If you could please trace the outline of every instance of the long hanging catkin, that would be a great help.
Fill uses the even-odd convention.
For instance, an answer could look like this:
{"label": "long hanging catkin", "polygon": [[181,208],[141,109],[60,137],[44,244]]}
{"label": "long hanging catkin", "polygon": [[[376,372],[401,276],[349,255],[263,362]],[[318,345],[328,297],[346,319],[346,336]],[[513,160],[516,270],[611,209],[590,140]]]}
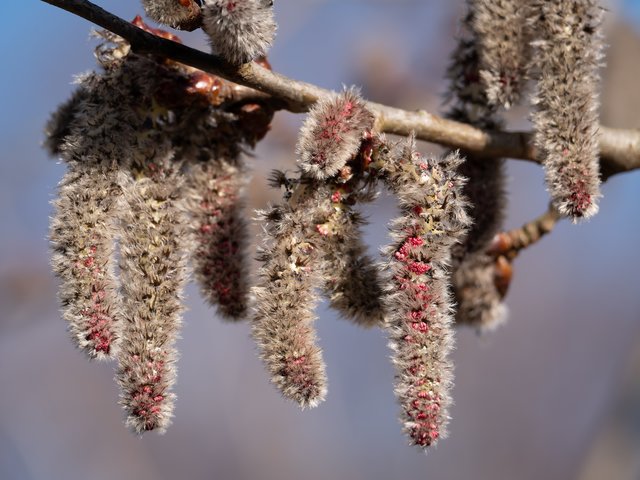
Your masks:
{"label": "long hanging catkin", "polygon": [[362,177],[360,147],[368,136],[374,118],[367,109],[355,90],[351,89],[320,100],[310,112],[302,128],[298,144],[300,175],[298,179],[288,179],[282,172],[275,172],[271,184],[286,187],[285,202],[261,215],[265,223],[265,246],[258,257],[262,263],[259,284],[253,289],[256,299],[253,333],[273,382],[285,396],[291,398],[304,407],[317,405],[326,395],[326,380],[320,350],[315,344],[314,319],[313,310],[318,300],[316,290],[320,286],[344,316],[364,325],[380,323],[384,315],[380,301],[366,296],[380,294],[375,271],[360,242],[359,216],[351,210],[358,200],[368,200],[372,195]]}
{"label": "long hanging catkin", "polygon": [[443,159],[421,156],[415,149],[414,138],[409,138],[404,144],[396,147],[383,169],[387,184],[400,200],[401,216],[393,222],[391,230],[393,244],[386,249],[388,282],[386,289],[387,324],[396,372],[396,393],[401,407],[404,429],[414,445],[426,448],[445,435],[449,417],[450,391],[452,384],[452,366],[449,355],[453,345],[452,323],[453,319],[452,304],[448,290],[450,275],[448,268],[452,246],[463,238],[470,221],[466,214],[464,201],[461,196],[464,179],[456,173],[462,159],[456,154],[450,154]]}
{"label": "long hanging catkin", "polygon": [[[123,206],[120,216],[120,269],[122,310],[120,347],[116,355],[118,362],[116,377],[120,390],[120,402],[127,414],[126,424],[136,433],[152,430],[164,431],[170,422],[175,394],[171,392],[175,377],[175,364],[177,353],[174,345],[180,325],[182,291],[185,283],[186,249],[188,245],[183,215],[177,201],[181,185],[180,163],[173,160],[173,149],[170,133],[172,115],[163,104],[168,89],[184,85],[184,78],[177,69],[159,66],[153,59],[133,54],[121,58],[117,49],[124,48],[122,41],[106,36],[112,43],[99,47],[99,58],[105,65],[105,76],[113,80],[108,95],[128,99],[114,107],[126,118],[122,125],[134,132],[132,139],[122,146],[128,152],[119,183],[122,191]],[[148,75],[153,70],[157,75]]]}
{"label": "long hanging catkin", "polygon": [[83,77],[75,94],[52,118],[48,125],[47,145],[51,153],[59,153],[68,166],[68,171],[60,185],[59,198],[54,202],[55,212],[51,222],[50,236],[53,252],[52,265],[61,282],[59,293],[63,314],[75,343],[91,358],[105,359],[113,357],[120,339],[120,300],[118,296],[118,282],[115,276],[114,244],[118,233],[117,223],[121,212],[121,191],[119,183],[119,171],[128,160],[128,146],[134,142],[135,132],[130,126],[132,115],[130,111],[122,108],[129,100],[119,88],[113,88],[124,80],[120,74],[102,76],[94,74]]}
{"label": "long hanging catkin", "polygon": [[[494,328],[506,319],[506,308],[502,302],[502,296],[494,281],[493,260],[486,252],[494,236],[501,229],[506,203],[504,188],[505,176],[503,159],[487,158],[467,154],[467,159],[460,167],[460,174],[468,179],[463,191],[468,203],[468,210],[473,222],[463,242],[455,246],[452,255],[453,291],[457,305],[456,322],[484,330]],[[469,123],[485,129],[496,129],[502,125],[496,111],[498,107],[490,104],[480,77],[480,54],[483,44],[474,28],[474,12],[484,0],[469,3],[469,12],[463,23],[464,35],[460,38],[447,73],[450,83],[448,100],[451,105],[448,116],[456,120]]]}
{"label": "long hanging catkin", "polygon": [[211,158],[189,165],[186,177],[186,183],[183,196],[190,218],[190,227],[195,238],[195,243],[192,259],[194,271],[204,297],[213,305],[217,305],[219,313],[228,319],[237,320],[244,318],[248,307],[249,282],[246,261],[246,252],[248,233],[243,210],[242,191],[246,183],[243,166],[238,158],[234,161],[223,158]]}
{"label": "long hanging catkin", "polygon": [[589,218],[597,212],[600,194],[598,134],[598,113],[599,69],[603,56],[603,45],[601,29],[602,11],[595,0],[569,0],[558,2],[531,0],[530,5],[530,21],[536,33],[534,45],[535,72],[537,77],[537,92],[533,102],[537,110],[532,117],[535,129],[534,141],[542,156],[546,181],[555,208],[563,215],[577,221],[582,218]]}
{"label": "long hanging catkin", "polygon": [[[334,207],[345,215],[335,215],[331,225],[330,245],[324,251],[325,278],[324,289],[334,307],[346,318],[364,326],[379,325],[383,318],[383,308],[379,300],[381,294],[377,268],[366,254],[359,229],[363,219],[344,204],[346,199],[352,205],[357,201],[368,201],[367,195],[359,195],[353,191],[358,180],[349,178],[350,185],[336,185],[332,197]],[[325,180],[341,172],[350,160],[356,156],[367,133],[373,128],[374,118],[355,88],[349,88],[338,94],[321,99],[313,106],[302,127],[297,147],[301,169],[306,174],[318,180]],[[348,175],[354,174],[348,168]]]}
{"label": "long hanging catkin", "polygon": [[315,238],[314,225],[324,223],[324,218],[327,214],[327,200],[331,194],[324,185],[298,185],[296,196],[284,205],[276,206],[261,214],[265,227],[265,245],[259,252],[258,259],[262,262],[258,284],[252,289],[256,299],[253,321],[253,336],[261,350],[261,355],[273,382],[283,395],[295,401],[302,407],[314,407],[324,399],[327,390],[325,368],[320,349],[316,344],[313,323],[315,316],[313,312],[318,300],[316,290],[321,282],[321,252]]}
{"label": "long hanging catkin", "polygon": [[182,308],[181,297],[186,278],[185,268],[187,259],[182,240],[186,233],[186,222],[176,202],[180,183],[176,165],[172,164],[172,152],[160,142],[150,151],[145,153],[144,162],[134,166],[135,176],[123,184],[123,193],[127,207],[121,241],[121,272],[125,323],[122,334],[123,338],[116,377],[121,389],[121,402],[127,413],[127,424],[137,433],[156,429],[163,432],[170,423],[175,395],[171,391],[175,378],[175,363],[178,355],[173,342],[177,339]]}

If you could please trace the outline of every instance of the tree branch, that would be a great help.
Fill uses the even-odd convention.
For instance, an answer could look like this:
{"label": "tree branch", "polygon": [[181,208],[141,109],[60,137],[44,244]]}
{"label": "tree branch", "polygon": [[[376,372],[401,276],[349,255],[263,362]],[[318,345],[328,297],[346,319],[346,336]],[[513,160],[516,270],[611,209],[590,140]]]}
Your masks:
{"label": "tree branch", "polygon": [[[296,113],[306,112],[321,97],[331,92],[311,84],[294,80],[269,70],[253,62],[238,66],[230,64],[220,57],[202,52],[172,41],[148,33],[86,0],[41,0],[83,18],[122,37],[130,43],[133,51],[143,54],[153,54],[171,59],[270,95],[274,102],[274,106]],[[539,162],[536,151],[531,142],[531,132],[494,132],[484,131],[466,124],[442,118],[422,110],[408,111],[368,101],[368,106],[376,115],[376,126],[383,132],[407,136],[413,131],[419,139],[466,151],[481,157],[503,157]],[[640,168],[640,130],[619,130],[600,127],[601,172],[604,179],[616,174]]]}

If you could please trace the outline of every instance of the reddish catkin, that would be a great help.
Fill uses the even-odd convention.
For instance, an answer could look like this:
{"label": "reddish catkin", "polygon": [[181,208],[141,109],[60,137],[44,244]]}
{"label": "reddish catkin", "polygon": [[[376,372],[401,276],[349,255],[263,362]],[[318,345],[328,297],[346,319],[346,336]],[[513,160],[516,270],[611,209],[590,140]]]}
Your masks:
{"label": "reddish catkin", "polygon": [[266,54],[274,39],[276,30],[276,25],[273,14],[273,0],[206,0],[202,6],[203,20],[203,30],[209,35],[214,51],[233,64],[240,64],[248,62]]}
{"label": "reddish catkin", "polygon": [[176,377],[175,364],[178,355],[174,345],[180,327],[182,307],[181,297],[186,279],[186,253],[182,242],[186,232],[186,222],[175,201],[181,184],[177,171],[179,165],[171,164],[171,154],[159,140],[143,162],[134,167],[134,177],[123,184],[123,192],[127,207],[121,241],[121,272],[125,322],[116,378],[121,388],[121,402],[127,413],[127,424],[136,434],[151,430],[164,431],[170,424],[175,396],[171,390]]}
{"label": "reddish catkin", "polygon": [[449,355],[453,345],[452,320],[452,306],[448,290],[451,247],[462,239],[470,222],[465,212],[465,204],[461,196],[464,180],[456,173],[462,158],[453,152],[443,159],[421,156],[415,149],[414,139],[410,138],[405,144],[395,148],[383,170],[387,183],[400,201],[401,216],[394,221],[391,230],[393,244],[386,249],[388,280],[386,290],[387,324],[396,372],[396,385],[395,392],[401,406],[404,429],[414,445],[426,448],[445,435],[449,417],[450,393],[453,379],[452,366]]}
{"label": "reddish catkin", "polygon": [[537,92],[533,102],[537,110],[532,116],[535,129],[534,141],[542,156],[546,182],[554,205],[561,214],[577,221],[583,218],[589,218],[597,212],[600,193],[598,136],[599,78],[599,69],[603,56],[603,43],[601,30],[602,10],[595,0],[568,0],[560,2],[552,2],[533,0],[530,4],[530,21],[536,31],[537,39],[534,43],[535,72],[537,77]]}
{"label": "reddish catkin", "polygon": [[493,105],[500,105],[508,108],[518,101],[526,82],[528,66],[530,59],[530,40],[526,23],[526,0],[470,0],[469,4],[472,14],[472,27],[477,37],[479,53],[480,77],[486,92],[487,101]]}
{"label": "reddish catkin", "polygon": [[352,157],[357,154],[365,133],[373,127],[374,116],[366,107],[357,89],[352,87],[339,94],[335,94],[319,100],[311,109],[302,127],[297,146],[300,166],[303,172],[319,180],[324,180],[338,173]]}
{"label": "reddish catkin", "polygon": [[327,391],[325,369],[320,349],[316,344],[316,336],[313,327],[315,316],[313,311],[318,300],[316,290],[321,280],[321,253],[313,239],[319,235],[315,230],[315,225],[323,225],[329,213],[328,203],[331,193],[326,187],[318,185],[299,185],[289,202],[261,213],[261,217],[265,224],[265,235],[264,246],[259,252],[258,258],[261,263],[258,284],[252,289],[255,296],[255,309],[252,325],[253,336],[259,346],[263,360],[274,384],[284,396],[291,399],[304,408],[317,406],[325,397]]}
{"label": "reddish catkin", "polygon": [[195,108],[186,116],[181,128],[176,131],[174,143],[177,147],[176,157],[185,161],[184,173],[186,182],[181,194],[181,203],[190,220],[189,225],[192,240],[191,251],[191,264],[203,296],[211,305],[215,305],[224,319],[241,320],[246,316],[249,298],[249,283],[246,253],[248,241],[248,229],[245,219],[243,190],[249,178],[248,171],[241,153],[245,147],[251,147],[255,141],[250,136],[251,129],[244,126],[240,117],[230,112],[224,112],[211,105],[201,109]]}
{"label": "reddish catkin", "polygon": [[213,305],[218,305],[218,311],[225,318],[235,320],[243,319],[247,312],[249,291],[248,268],[246,264],[246,252],[248,236],[247,225],[244,219],[242,192],[246,182],[243,168],[239,160],[231,161],[221,158],[190,164],[186,174],[186,183],[183,195],[186,209],[190,216],[190,227],[193,233],[195,244],[192,256],[193,269],[204,297]]}
{"label": "reddish catkin", "polygon": [[[494,281],[493,260],[486,252],[493,238],[501,229],[506,205],[504,163],[503,159],[483,158],[467,154],[467,159],[460,167],[460,174],[468,179],[462,191],[468,202],[468,213],[474,220],[463,243],[454,246],[452,254],[453,290],[457,304],[456,321],[461,324],[469,325],[481,330],[493,329],[506,319],[506,309],[502,302],[502,296]],[[450,118],[490,130],[500,128],[502,123],[496,112],[496,106],[489,104],[485,90],[480,83],[479,66],[480,60],[478,34],[473,30],[474,22],[471,10],[463,22],[464,32],[452,56],[452,61],[447,73],[450,83],[448,97],[450,108],[448,114]]]}

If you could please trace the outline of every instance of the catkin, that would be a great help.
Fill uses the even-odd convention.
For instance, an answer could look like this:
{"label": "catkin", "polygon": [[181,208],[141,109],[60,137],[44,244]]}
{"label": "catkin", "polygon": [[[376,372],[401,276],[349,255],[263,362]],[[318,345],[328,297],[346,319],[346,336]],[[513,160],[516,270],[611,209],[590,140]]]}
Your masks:
{"label": "catkin", "polygon": [[472,14],[472,27],[477,39],[479,54],[479,75],[486,93],[487,100],[490,104],[503,106],[507,109],[518,101],[526,83],[530,59],[530,37],[526,22],[526,0],[470,0],[469,4]]}
{"label": "catkin", "polygon": [[452,246],[463,238],[470,221],[465,212],[465,204],[461,196],[464,180],[456,173],[462,159],[456,154],[450,154],[444,158],[422,157],[415,149],[414,139],[410,138],[406,143],[395,148],[384,168],[387,183],[400,201],[401,216],[393,222],[391,230],[393,244],[386,249],[388,283],[386,287],[387,326],[397,374],[395,392],[401,406],[404,429],[414,445],[426,448],[445,435],[449,417],[450,393],[453,379],[452,366],[449,355],[453,345],[452,320],[452,304],[448,290],[450,273],[448,269]]}
{"label": "catkin", "polygon": [[324,400],[327,391],[325,369],[320,350],[316,343],[313,325],[315,318],[313,311],[318,300],[316,291],[321,280],[321,253],[315,240],[314,225],[323,224],[330,208],[328,204],[330,193],[324,186],[314,185],[299,185],[294,198],[288,203],[274,207],[260,216],[265,223],[265,242],[257,257],[261,263],[258,284],[252,289],[256,299],[252,331],[272,381],[285,397],[292,399],[302,407],[314,407]]}
{"label": "catkin", "polygon": [[378,269],[372,258],[366,254],[366,246],[362,240],[362,233],[359,227],[363,222],[359,214],[341,205],[336,207],[339,213],[333,221],[332,236],[328,238],[324,250],[324,294],[330,299],[330,306],[339,312],[343,318],[365,327],[382,326],[385,317],[384,313],[382,285]]}
{"label": "catkin", "polygon": [[245,185],[244,169],[239,163],[220,158],[191,164],[186,174],[186,183],[183,196],[190,219],[190,228],[193,233],[195,244],[192,256],[193,269],[204,297],[213,305],[218,305],[218,312],[226,318],[236,320],[243,319],[246,314],[248,306],[249,282],[246,261],[246,254],[248,235],[246,222],[244,218],[242,191]]}
{"label": "catkin", "polygon": [[193,0],[142,0],[143,7],[147,16],[156,22],[178,29],[191,30],[195,28],[201,21],[201,10],[197,2]]}
{"label": "catkin", "polygon": [[318,100],[309,113],[301,129],[297,147],[300,166],[303,172],[319,180],[324,180],[338,173],[345,165],[349,159],[356,155],[363,140],[364,133],[373,127],[374,116],[366,107],[357,90],[350,88],[339,94],[335,94]]}
{"label": "catkin", "polygon": [[226,60],[234,64],[241,64],[246,63],[266,54],[274,39],[276,30],[276,25],[273,14],[273,2],[269,0],[206,0],[202,6],[203,20],[203,29],[210,38],[213,49]]}
{"label": "catkin", "polygon": [[51,153],[58,153],[68,166],[68,171],[60,185],[59,198],[54,202],[55,212],[51,222],[50,236],[53,252],[52,262],[54,271],[61,280],[59,293],[63,314],[75,343],[91,358],[105,359],[113,357],[120,339],[120,302],[114,262],[114,243],[117,237],[119,216],[121,211],[119,176],[120,169],[128,162],[130,145],[134,144],[136,115],[130,106],[125,88],[116,88],[125,77],[117,73],[111,75],[88,75],[82,78],[76,94],[54,114],[49,123],[48,142]]}
{"label": "catkin", "polygon": [[[467,155],[467,159],[460,167],[460,174],[468,179],[462,191],[468,203],[468,212],[473,221],[464,240],[452,248],[452,288],[456,303],[456,322],[482,330],[491,329],[503,322],[506,316],[506,309],[502,302],[502,296],[495,284],[491,269],[492,259],[486,252],[494,236],[501,229],[506,205],[504,160]],[[448,96],[450,107],[448,114],[450,118],[489,130],[501,127],[502,123],[497,113],[497,106],[490,104],[480,78],[480,64],[482,45],[474,28],[474,10],[481,2],[470,3],[470,12],[463,21],[464,33],[454,51],[447,75],[450,82]]]}
{"label": "catkin", "polygon": [[542,156],[546,182],[555,208],[563,215],[577,221],[582,218],[589,218],[597,212],[600,193],[598,136],[599,70],[603,55],[603,43],[601,29],[602,11],[595,0],[569,0],[558,2],[531,0],[530,5],[530,21],[535,28],[537,39],[534,43],[535,70],[537,78],[537,92],[533,102],[537,110],[532,117],[535,129],[534,141]]}
{"label": "catkin", "polygon": [[121,390],[121,402],[127,413],[127,425],[137,433],[157,429],[162,433],[170,424],[175,396],[172,390],[176,375],[175,366],[177,352],[174,345],[180,326],[183,307],[181,300],[186,277],[185,270],[187,257],[183,247],[183,239],[186,233],[186,222],[176,203],[181,181],[176,173],[177,166],[170,164],[172,153],[157,145],[157,151],[148,152],[146,161],[134,170],[134,176],[122,186],[127,207],[121,241],[121,271],[124,311],[124,324],[116,378]]}

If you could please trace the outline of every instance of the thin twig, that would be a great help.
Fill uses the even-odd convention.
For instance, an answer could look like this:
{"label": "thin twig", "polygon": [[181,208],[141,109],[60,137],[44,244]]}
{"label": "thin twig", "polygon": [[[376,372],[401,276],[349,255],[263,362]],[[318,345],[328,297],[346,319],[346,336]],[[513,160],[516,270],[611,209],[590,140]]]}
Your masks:
{"label": "thin twig", "polygon": [[506,232],[502,232],[496,235],[488,251],[489,254],[495,256],[503,256],[507,258],[511,261],[518,255],[520,251],[538,242],[544,236],[551,232],[561,217],[559,213],[550,205],[547,211],[542,215],[518,228]]}
{"label": "thin twig", "polygon": [[494,259],[494,284],[503,299],[506,295],[513,278],[513,262],[521,251],[535,244],[543,237],[550,233],[561,218],[556,209],[549,205],[548,210],[543,214],[518,228],[509,231],[498,233],[494,238],[487,251],[488,255]]}
{"label": "thin twig", "polygon": [[[155,36],[108,12],[87,0],[41,0],[79,16],[126,39],[137,53],[159,55],[219,76],[270,95],[274,101],[274,106],[298,113],[305,112],[321,97],[331,92],[311,84],[294,80],[269,70],[253,62],[238,66],[233,66],[220,57],[202,52],[172,41]],[[463,123],[445,119],[422,110],[408,111],[368,101],[368,106],[376,115],[376,126],[383,132],[406,136],[414,132],[419,139],[466,151],[480,157],[501,157],[539,162],[529,132],[487,132]],[[604,179],[616,174],[640,168],[640,130],[619,130],[600,127],[601,168]]]}

